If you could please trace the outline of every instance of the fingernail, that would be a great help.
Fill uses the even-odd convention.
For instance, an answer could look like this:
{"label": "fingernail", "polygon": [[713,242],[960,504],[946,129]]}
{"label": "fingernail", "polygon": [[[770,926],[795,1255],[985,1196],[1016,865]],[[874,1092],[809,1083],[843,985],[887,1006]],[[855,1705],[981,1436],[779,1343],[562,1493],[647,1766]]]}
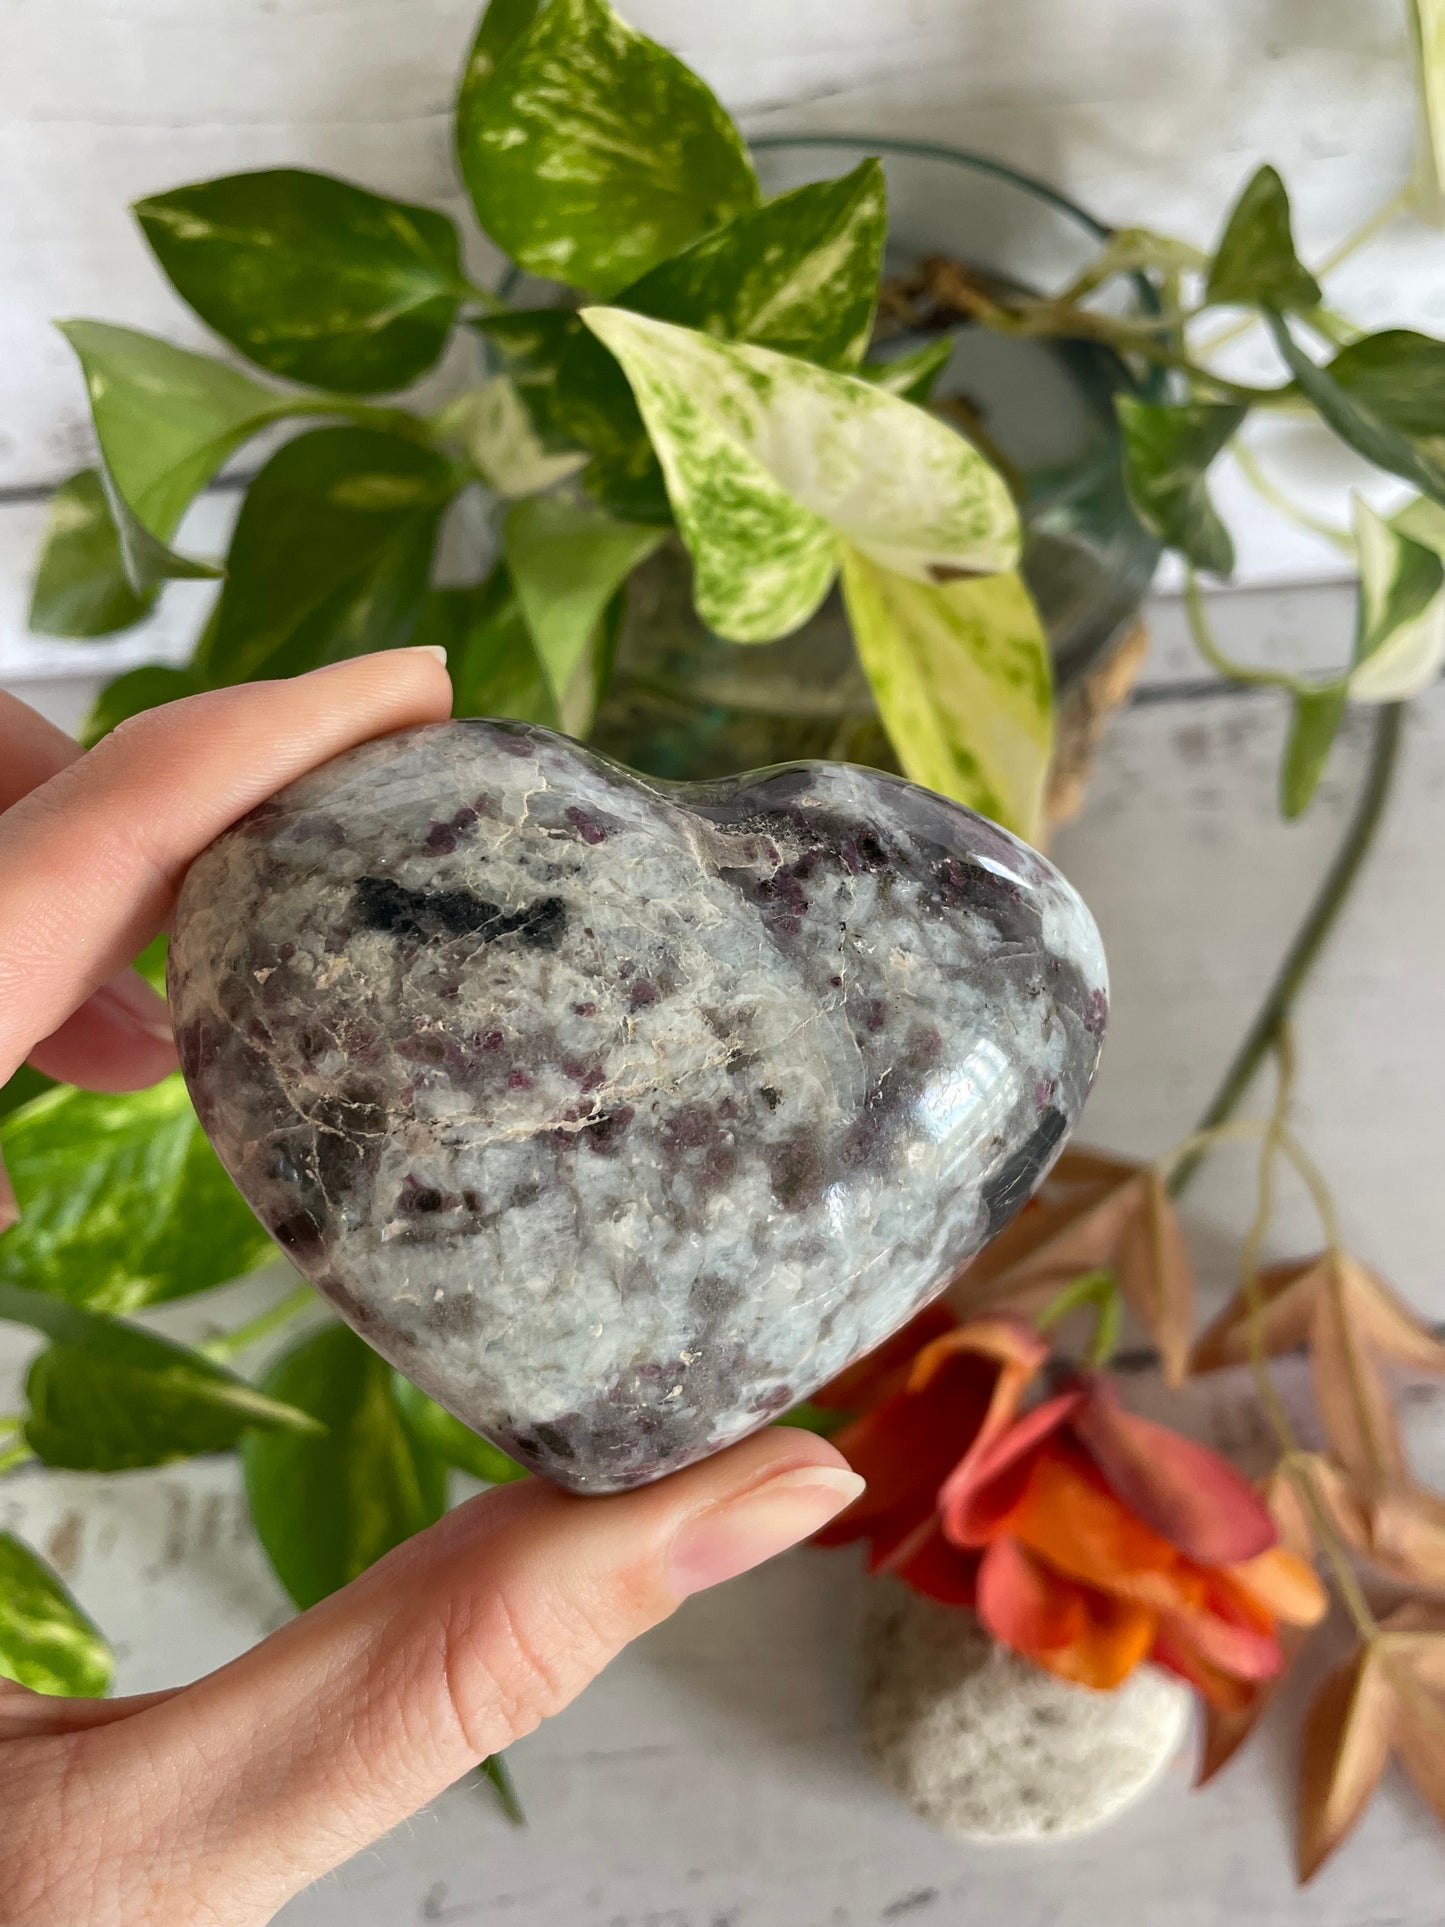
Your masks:
{"label": "fingernail", "polygon": [[784,1472],[734,1498],[719,1503],[682,1527],[673,1546],[669,1566],[671,1585],[681,1598],[736,1576],[809,1537],[861,1494],[866,1482],[853,1471],[838,1467],[811,1466]]}
{"label": "fingernail", "polygon": [[410,648],[412,653],[426,653],[436,658],[445,667],[449,658],[445,646],[432,644],[433,645],[411,645]]}
{"label": "fingernail", "polygon": [[154,1040],[173,1045],[173,1033],[164,999],[135,971],[127,971],[105,985],[92,996],[91,1005],[108,1016]]}

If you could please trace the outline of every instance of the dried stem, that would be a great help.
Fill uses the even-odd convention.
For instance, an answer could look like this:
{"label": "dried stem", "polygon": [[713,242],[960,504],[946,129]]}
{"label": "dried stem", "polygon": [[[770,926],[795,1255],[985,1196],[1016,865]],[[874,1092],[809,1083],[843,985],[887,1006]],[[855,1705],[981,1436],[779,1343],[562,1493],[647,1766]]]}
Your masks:
{"label": "dried stem", "polygon": [[1261,1255],[1274,1210],[1274,1163],[1280,1153],[1291,1156],[1288,1117],[1294,1078],[1293,1050],[1287,1025],[1280,1024],[1273,1045],[1279,1064],[1275,1099],[1260,1150],[1257,1209],[1241,1249],[1242,1287],[1248,1311],[1249,1362],[1259,1398],[1281,1453],[1281,1463],[1307,1511],[1331,1571],[1338,1594],[1362,1639],[1369,1643],[1380,1633],[1350,1558],[1318,1490],[1310,1460],[1296,1434],[1286,1406],[1269,1371],[1265,1333],[1266,1304],[1261,1283]]}

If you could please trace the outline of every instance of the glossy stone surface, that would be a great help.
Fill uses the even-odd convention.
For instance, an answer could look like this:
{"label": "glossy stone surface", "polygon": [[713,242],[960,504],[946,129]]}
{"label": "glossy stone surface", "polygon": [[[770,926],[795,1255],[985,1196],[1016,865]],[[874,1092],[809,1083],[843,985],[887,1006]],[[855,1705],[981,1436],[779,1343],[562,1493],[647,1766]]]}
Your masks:
{"label": "glossy stone surface", "polygon": [[355,750],[299,781],[230,830],[192,867],[174,920],[170,989],[184,1069],[203,1124],[232,1175],[280,1246],[362,1336],[453,1412],[540,1472],[580,1492],[625,1488],[686,1464],[764,1424],[902,1324],[1021,1206],[1061,1148],[1094,1074],[1107,1008],[1105,965],[1092,917],[1051,865],[993,825],[903,780],[840,764],[799,764],[721,783],[675,788],[648,783],[559,737],[525,725],[463,721],[404,732]]}

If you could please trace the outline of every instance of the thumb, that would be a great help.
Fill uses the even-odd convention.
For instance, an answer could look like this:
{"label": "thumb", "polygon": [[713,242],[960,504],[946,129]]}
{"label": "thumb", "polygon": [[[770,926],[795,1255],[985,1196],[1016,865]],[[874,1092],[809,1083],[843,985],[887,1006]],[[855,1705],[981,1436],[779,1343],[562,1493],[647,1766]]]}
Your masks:
{"label": "thumb", "polygon": [[224,1923],[262,1921],[289,1896],[434,1797],[484,1756],[500,1750],[569,1702],[625,1644],[670,1614],[685,1595],[744,1571],[814,1532],[862,1490],[862,1482],[826,1442],[798,1430],[771,1430],[662,1482],[612,1498],[576,1498],[533,1480],[472,1499],[237,1661],[135,1717],[84,1735],[85,1747],[117,1752],[91,1784],[127,1778],[125,1752],[139,1750],[151,1784],[148,1811],[170,1808],[134,1849],[176,1866],[184,1891],[208,1896],[232,1894],[238,1912],[217,1911]]}

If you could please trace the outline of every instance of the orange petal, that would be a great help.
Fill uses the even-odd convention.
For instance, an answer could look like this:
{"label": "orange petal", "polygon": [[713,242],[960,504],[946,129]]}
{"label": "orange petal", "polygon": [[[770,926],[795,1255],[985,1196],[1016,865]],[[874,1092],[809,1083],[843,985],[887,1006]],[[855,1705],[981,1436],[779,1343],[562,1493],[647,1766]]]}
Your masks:
{"label": "orange petal", "polygon": [[1227,1565],[1244,1561],[1277,1544],[1278,1532],[1269,1510],[1249,1480],[1223,1457],[1166,1427],[1124,1410],[1108,1381],[1096,1376],[1088,1381],[1089,1396],[1070,1418],[1071,1433],[1081,1441],[1115,1493],[1137,1516],[1187,1556],[1203,1565]]}
{"label": "orange petal", "polygon": [[899,1388],[916,1354],[927,1344],[953,1328],[957,1321],[945,1300],[936,1299],[890,1337],[857,1360],[812,1396],[811,1403],[830,1409],[863,1410]]}
{"label": "orange petal", "polygon": [[1205,1752],[1196,1784],[1202,1784],[1214,1775],[1233,1753],[1259,1717],[1274,1682],[1261,1684],[1242,1680],[1209,1664],[1179,1633],[1178,1628],[1161,1622],[1149,1655],[1153,1662],[1184,1680],[1203,1696],[1210,1710],[1206,1723]]}
{"label": "orange petal", "polygon": [[989,1412],[999,1374],[995,1362],[976,1352],[955,1350],[919,1393],[902,1389],[836,1433],[831,1440],[869,1484],[864,1494],[817,1537],[820,1544],[837,1544],[865,1536],[881,1536],[889,1551],[933,1512],[940,1486],[972,1445]]}
{"label": "orange petal", "polygon": [[1066,1422],[1083,1398],[1083,1392],[1072,1390],[1044,1402],[998,1433],[961,1461],[938,1493],[938,1505],[945,1532],[954,1543],[963,1546],[986,1544],[1018,1502],[1026,1486],[1035,1454]]}
{"label": "orange petal", "polygon": [[[1141,1521],[1120,1501],[1091,1460],[1068,1439],[1055,1436],[1028,1461],[1027,1474],[1013,1504],[995,1528],[1016,1537],[1059,1570],[1090,1586],[1155,1606],[1183,1607],[1199,1596],[1200,1580],[1172,1544]],[[945,1511],[945,1526],[953,1536]]]}
{"label": "orange petal", "polygon": [[1275,1617],[1297,1626],[1306,1627],[1316,1624],[1327,1610],[1328,1596],[1313,1567],[1281,1547],[1276,1547],[1245,1562],[1229,1566],[1227,1576]]}
{"label": "orange petal", "polygon": [[1211,1668],[1246,1681],[1263,1681],[1280,1673],[1284,1662],[1272,1616],[1243,1593],[1232,1587],[1222,1574],[1205,1574],[1199,1600],[1160,1614],[1160,1630],[1181,1645],[1189,1648]]}
{"label": "orange petal", "polygon": [[884,1568],[919,1593],[951,1606],[971,1607],[975,1604],[980,1555],[954,1547],[944,1537],[935,1518],[929,1518],[884,1564]]}
{"label": "orange petal", "polygon": [[978,1613],[991,1636],[1045,1668],[1076,1683],[1105,1691],[1118,1686],[1146,1655],[1155,1632],[1154,1616],[1147,1609],[1114,1599],[1076,1583],[1051,1568],[1009,1537],[994,1540],[984,1556],[978,1579]]}
{"label": "orange petal", "polygon": [[1021,1375],[1025,1382],[1033,1377],[1049,1358],[1050,1344],[1033,1325],[1004,1313],[973,1319],[948,1331],[925,1346],[915,1358],[907,1381],[910,1391],[922,1391],[950,1357],[960,1350],[995,1360],[1002,1371]]}

